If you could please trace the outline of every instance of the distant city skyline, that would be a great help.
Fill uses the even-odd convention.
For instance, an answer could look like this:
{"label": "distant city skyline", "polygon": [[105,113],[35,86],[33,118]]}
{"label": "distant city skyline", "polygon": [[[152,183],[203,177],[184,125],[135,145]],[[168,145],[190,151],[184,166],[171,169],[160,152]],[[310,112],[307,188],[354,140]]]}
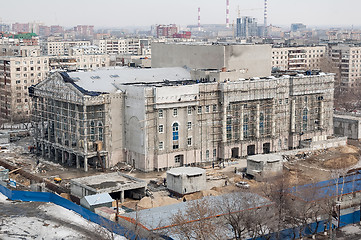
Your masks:
{"label": "distant city skyline", "polygon": [[[197,8],[201,7],[201,24],[225,24],[226,14],[226,0],[185,0],[181,1],[169,0],[152,0],[122,1],[110,0],[101,2],[93,0],[79,0],[75,1],[65,0],[58,2],[39,0],[29,1],[19,0],[17,1],[8,1],[2,4],[0,17],[4,23],[27,22],[40,22],[46,25],[61,25],[67,27],[78,25],[93,25],[97,28],[106,27],[114,27],[147,26],[158,24],[175,24],[183,26],[188,25],[197,25]],[[330,0],[268,0],[268,24],[283,26],[288,26],[292,23],[303,23],[309,26],[341,26],[348,27],[361,25],[358,11],[361,7],[361,0],[346,0],[342,1]],[[230,23],[236,20],[239,5],[241,16],[251,16],[256,18],[259,24],[263,24],[263,6],[264,0],[230,0]]]}

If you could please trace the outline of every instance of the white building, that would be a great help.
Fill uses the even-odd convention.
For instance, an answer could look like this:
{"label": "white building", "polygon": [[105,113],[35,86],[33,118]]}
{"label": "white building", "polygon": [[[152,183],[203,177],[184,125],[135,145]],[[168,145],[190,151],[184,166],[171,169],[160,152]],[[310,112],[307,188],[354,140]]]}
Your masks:
{"label": "white building", "polygon": [[102,53],[108,54],[121,55],[150,55],[151,53],[149,40],[147,39],[129,38],[121,39],[123,38],[116,38],[114,39],[108,39],[94,40],[94,45],[97,45]]}
{"label": "white building", "polygon": [[47,41],[49,42],[45,42],[40,46],[42,47],[43,55],[55,56],[68,55],[69,55],[70,49],[74,47],[86,46],[90,46],[92,42],[88,41]]}
{"label": "white building", "polygon": [[321,69],[323,61],[326,57],[326,46],[301,46],[297,47],[272,47],[272,67],[281,70],[306,70]]}
{"label": "white building", "polygon": [[361,86],[361,46],[355,45],[340,44],[336,46],[332,46],[331,51],[331,57],[333,65],[336,75],[336,80],[337,84],[344,88],[352,88]]}
{"label": "white building", "polygon": [[45,56],[39,56],[38,53],[39,49],[35,49],[26,47],[20,47],[18,56],[4,56],[0,57],[0,105],[0,118],[4,121],[10,122],[29,121],[31,106],[28,90],[30,86],[38,83],[47,77],[49,70],[49,58]]}
{"label": "white building", "polygon": [[[280,151],[298,147],[302,140],[333,135],[333,75],[321,73],[305,76],[301,74],[263,78],[241,79],[233,81],[192,80],[189,72],[182,68],[146,69],[134,69],[123,68],[110,70],[99,70],[88,72],[55,73],[46,80],[33,87],[31,91],[34,101],[34,123],[36,123],[35,138],[38,149],[50,159],[88,169],[88,164],[95,166],[100,156],[106,168],[121,162],[126,162],[141,170],[146,171],[198,164],[243,156]],[[45,109],[51,109],[52,114],[48,114]]]}

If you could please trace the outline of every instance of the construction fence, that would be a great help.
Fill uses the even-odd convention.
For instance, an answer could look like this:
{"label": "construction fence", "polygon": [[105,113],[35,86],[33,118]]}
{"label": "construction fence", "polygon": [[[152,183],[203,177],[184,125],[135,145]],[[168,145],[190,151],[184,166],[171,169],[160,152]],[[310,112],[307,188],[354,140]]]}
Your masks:
{"label": "construction fence", "polygon": [[0,184],[0,193],[1,193],[11,200],[18,200],[28,202],[32,201],[35,202],[50,202],[75,212],[81,215],[85,219],[89,221],[93,222],[121,236],[125,236],[129,239],[140,239],[134,233],[120,225],[94,213],[89,210],[55,194],[48,192],[41,192],[21,191],[11,190],[5,187]]}

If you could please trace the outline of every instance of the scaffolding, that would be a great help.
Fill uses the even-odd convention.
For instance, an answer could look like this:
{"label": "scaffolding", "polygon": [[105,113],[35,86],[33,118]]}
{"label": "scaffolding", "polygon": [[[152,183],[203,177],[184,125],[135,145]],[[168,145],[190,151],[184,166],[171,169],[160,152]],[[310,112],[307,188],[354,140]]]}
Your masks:
{"label": "scaffolding", "polygon": [[65,164],[69,166],[83,167],[86,172],[88,169],[88,165],[96,167],[108,167],[106,162],[107,156],[105,142],[107,135],[109,135],[109,131],[106,131],[107,127],[105,117],[105,104],[97,105],[88,105],[51,98],[40,94],[33,98],[33,105],[32,120],[35,127],[34,136],[36,143],[36,148],[42,155],[42,156],[59,163]]}

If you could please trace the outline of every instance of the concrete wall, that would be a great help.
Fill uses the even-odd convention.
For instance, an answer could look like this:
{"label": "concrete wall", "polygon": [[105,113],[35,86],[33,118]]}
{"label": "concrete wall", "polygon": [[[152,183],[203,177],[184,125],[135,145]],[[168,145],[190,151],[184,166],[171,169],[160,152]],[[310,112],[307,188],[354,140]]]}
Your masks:
{"label": "concrete wall", "polygon": [[124,148],[126,161],[130,164],[134,166],[139,169],[145,169],[145,140],[146,142],[145,133],[145,91],[144,87],[140,87],[121,85],[120,87],[124,92],[124,101],[123,122],[125,129]]}
{"label": "concrete wall", "polygon": [[271,45],[227,45],[225,48],[225,67],[230,70],[235,70],[241,72],[243,78],[256,77],[266,77],[271,75],[272,63],[271,61],[272,57]]}
{"label": "concrete wall", "polygon": [[335,135],[349,137],[347,138],[354,139],[360,139],[361,137],[361,117],[352,116],[346,115],[334,115],[333,119],[334,127],[334,131]]}
{"label": "concrete wall", "polygon": [[105,105],[107,109],[106,110],[107,113],[106,124],[110,129],[106,128],[105,131],[110,131],[105,135],[110,137],[106,141],[106,143],[109,147],[109,165],[112,166],[116,165],[119,162],[123,162],[126,160],[124,154],[124,139],[125,135],[124,120],[124,114],[123,116],[124,108],[124,97],[123,93],[117,93],[109,97],[110,103],[109,105]]}
{"label": "concrete wall", "polygon": [[182,44],[174,44],[156,43],[152,43],[152,68],[167,67],[182,67],[186,66],[190,68],[211,69],[220,69],[225,66],[224,53],[224,46],[220,45],[204,45]]}
{"label": "concrete wall", "polygon": [[172,191],[178,193],[182,195],[196,192],[207,189],[206,188],[206,175],[205,173],[199,176],[188,176],[184,174],[177,176],[167,173],[167,188]]}
{"label": "concrete wall", "polygon": [[186,66],[192,69],[220,69],[224,67],[228,70],[234,70],[243,74],[240,76],[246,78],[251,77],[261,77],[270,76],[272,67],[271,58],[271,45],[210,45],[192,44],[175,44],[153,43],[152,46],[152,67],[182,67]]}
{"label": "concrete wall", "polygon": [[247,174],[254,176],[256,180],[262,180],[265,178],[277,175],[282,173],[283,167],[282,156],[278,155],[275,156],[271,161],[263,160],[266,157],[272,159],[271,155],[260,155],[258,156],[253,156],[252,159],[248,158],[247,161]]}

